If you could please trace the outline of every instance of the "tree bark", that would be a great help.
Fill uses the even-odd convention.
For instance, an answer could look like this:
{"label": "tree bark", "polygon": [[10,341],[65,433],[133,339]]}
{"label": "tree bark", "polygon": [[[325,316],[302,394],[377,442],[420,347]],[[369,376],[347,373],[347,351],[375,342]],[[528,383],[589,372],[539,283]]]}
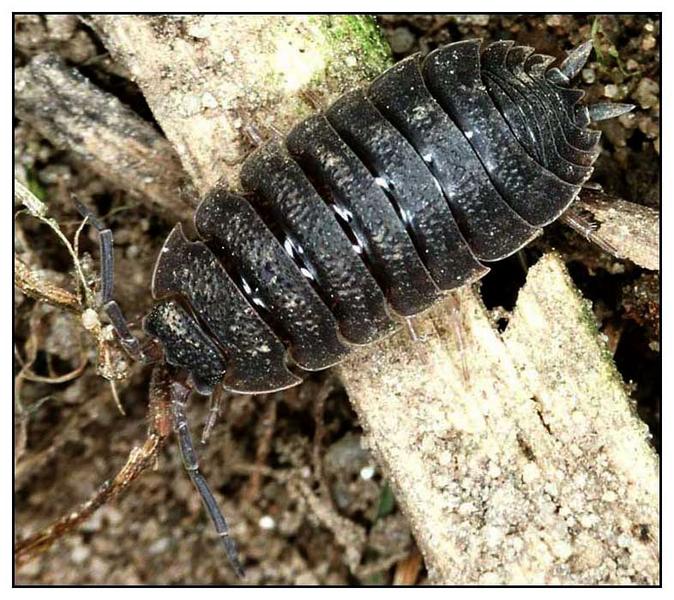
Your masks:
{"label": "tree bark", "polygon": [[154,17],[102,15],[90,18],[112,55],[126,66],[143,92],[157,120],[176,150],[199,191],[204,194],[221,179],[238,188],[238,168],[258,136],[266,138],[287,132],[291,126],[350,87],[354,87],[372,78],[390,64],[390,55],[371,19],[357,16],[332,17],[320,16],[229,16]]}
{"label": "tree bark", "polygon": [[176,218],[189,219],[195,205],[193,189],[172,146],[160,132],[140,118],[114,96],[99,89],[74,68],[68,67],[60,57],[53,53],[35,56],[27,66],[17,70],[15,77],[15,107],[17,116],[29,123],[57,147],[67,150],[102,177],[143,200],[148,201],[161,212],[171,214]]}
{"label": "tree bark", "polygon": [[457,294],[461,308],[459,314],[444,303],[414,322],[417,341],[401,333],[345,363],[339,371],[364,426],[372,451],[387,468],[398,498],[411,522],[433,581],[448,584],[651,584],[658,582],[658,460],[648,440],[647,428],[635,414],[603,340],[599,338],[592,313],[573,285],[560,258],[547,254],[531,270],[505,334],[499,334],[477,295],[468,288]]}
{"label": "tree bark", "polygon": [[[506,333],[499,334],[474,289],[464,288],[449,301],[412,320],[416,339],[403,332],[355,354],[339,370],[372,449],[392,483],[424,555],[432,581],[447,584],[502,583],[635,583],[653,584],[658,582],[658,464],[645,427],[636,416],[591,314],[556,256],[546,256],[531,270]],[[358,17],[169,17],[99,16],[90,18],[113,55],[129,69],[200,193],[205,193],[223,176],[236,189],[238,168],[251,146],[249,139],[286,132],[298,119],[351,87],[370,79],[389,64],[388,54],[371,21]]]}
{"label": "tree bark", "polygon": [[616,255],[620,258],[626,258],[646,269],[656,271],[660,270],[660,224],[658,212],[654,209],[587,190],[577,202],[578,207],[589,212],[598,225],[597,233],[616,249]]}

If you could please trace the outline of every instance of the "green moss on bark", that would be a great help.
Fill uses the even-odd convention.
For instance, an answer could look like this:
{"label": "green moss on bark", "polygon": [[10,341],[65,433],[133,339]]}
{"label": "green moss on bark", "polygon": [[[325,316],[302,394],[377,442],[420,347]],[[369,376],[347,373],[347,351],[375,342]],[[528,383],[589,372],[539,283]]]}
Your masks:
{"label": "green moss on bark", "polygon": [[341,16],[321,16],[313,17],[327,44],[330,48],[328,67],[331,76],[348,83],[359,80],[371,80],[393,64],[390,48],[373,17],[364,15],[345,15]]}

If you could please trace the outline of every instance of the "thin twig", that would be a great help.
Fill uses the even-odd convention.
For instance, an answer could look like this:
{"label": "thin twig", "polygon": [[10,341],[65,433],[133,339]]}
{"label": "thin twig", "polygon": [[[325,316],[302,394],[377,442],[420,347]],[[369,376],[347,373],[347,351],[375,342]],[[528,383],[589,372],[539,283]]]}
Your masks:
{"label": "thin twig", "polygon": [[98,488],[91,498],[43,530],[16,543],[15,550],[16,565],[20,566],[31,560],[51,547],[54,542],[80,525],[90,518],[97,509],[111,501],[128,488],[131,483],[145,470],[153,465],[159,451],[166,439],[154,434],[149,436],[142,447],[133,447],[124,466],[113,479],[105,482]]}
{"label": "thin twig", "polygon": [[[31,215],[50,227],[59,238],[72,258],[75,270],[83,288],[85,296],[85,304],[92,307],[94,303],[93,293],[88,286],[77,255],[70,242],[61,230],[57,222],[53,219],[46,216],[47,212],[46,205],[43,203],[29,190],[19,181],[15,179],[15,196],[28,210]],[[15,218],[22,212],[20,211],[15,216]]]}
{"label": "thin twig", "polygon": [[77,296],[66,290],[46,280],[33,270],[21,260],[15,256],[14,259],[14,284],[25,295],[35,299],[66,310],[77,313],[81,312],[81,305],[80,300]]}
{"label": "thin twig", "polygon": [[412,551],[401,560],[397,562],[393,579],[393,585],[406,586],[413,585],[417,582],[423,563],[423,559],[421,554],[415,546]]}
{"label": "thin twig", "polygon": [[162,367],[154,370],[150,391],[150,402],[148,410],[149,422],[149,430],[147,438],[142,447],[133,447],[124,466],[113,479],[103,483],[89,499],[41,531],[17,542],[15,546],[15,557],[17,566],[24,564],[49,548],[58,539],[72,531],[87,520],[97,509],[113,500],[126,490],[145,470],[155,465],[159,452],[164,445],[170,432],[169,398],[166,386],[169,379],[167,372]]}

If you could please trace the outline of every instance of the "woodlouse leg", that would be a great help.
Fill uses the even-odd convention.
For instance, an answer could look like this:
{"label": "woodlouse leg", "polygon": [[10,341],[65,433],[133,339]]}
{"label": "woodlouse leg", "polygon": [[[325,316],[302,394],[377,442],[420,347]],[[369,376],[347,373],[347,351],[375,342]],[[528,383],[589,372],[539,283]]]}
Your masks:
{"label": "woodlouse leg", "polygon": [[145,358],[138,338],[131,333],[127,322],[117,302],[113,299],[114,271],[113,237],[112,232],[103,222],[99,220],[93,212],[76,198],[73,198],[77,211],[97,230],[99,237],[101,272],[101,299],[104,310],[111,322],[124,348],[131,357],[142,362]]}
{"label": "woodlouse leg", "polygon": [[597,232],[597,224],[593,222],[583,215],[580,210],[574,207],[570,207],[560,218],[560,220],[580,234],[586,239],[593,243],[606,252],[615,256],[619,256],[618,250]]}
{"label": "woodlouse leg", "polygon": [[271,139],[282,140],[285,134],[272,124],[268,124],[261,126],[250,120],[250,117],[240,116],[241,125],[240,130],[243,135],[255,149],[259,148]]}
{"label": "woodlouse leg", "polygon": [[310,90],[300,90],[299,94],[311,107],[314,112],[322,112],[325,108],[324,104],[321,100],[315,93]]}
{"label": "woodlouse leg", "polygon": [[521,250],[517,252],[517,256],[518,262],[522,269],[525,276],[528,274],[529,266],[525,253]]}
{"label": "woodlouse leg", "polygon": [[410,317],[405,317],[405,322],[409,335],[413,342],[418,342],[419,338],[415,329],[413,319]]}
{"label": "woodlouse leg", "polygon": [[460,359],[462,377],[465,384],[470,383],[470,370],[469,370],[466,357],[467,353],[467,343],[464,337],[461,319],[461,307],[459,299],[453,292],[448,295],[448,303],[451,313],[451,322],[456,341],[458,352]]}
{"label": "woodlouse leg", "polygon": [[212,431],[219,418],[222,408],[223,399],[224,395],[224,391],[221,385],[217,385],[210,397],[210,408],[202,431],[201,442],[204,445],[208,443]]}
{"label": "woodlouse leg", "polygon": [[243,578],[244,572],[239,560],[236,544],[229,534],[229,528],[205,479],[199,469],[198,458],[191,436],[186,411],[186,403],[191,393],[191,389],[178,382],[173,382],[171,386],[171,404],[174,428],[178,437],[179,446],[184,466],[190,478],[201,497],[205,508],[215,527],[217,533],[221,540],[230,563],[237,576]]}
{"label": "woodlouse leg", "polygon": [[264,141],[262,134],[258,128],[253,123],[244,122],[241,127],[242,132],[249,140],[255,148],[261,146]]}

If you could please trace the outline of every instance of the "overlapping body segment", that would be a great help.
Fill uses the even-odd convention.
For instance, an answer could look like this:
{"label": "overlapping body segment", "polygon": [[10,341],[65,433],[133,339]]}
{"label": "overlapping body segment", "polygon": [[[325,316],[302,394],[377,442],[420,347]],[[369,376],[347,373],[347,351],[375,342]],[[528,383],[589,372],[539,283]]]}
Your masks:
{"label": "overlapping body segment", "polygon": [[202,241],[190,242],[183,235],[182,228],[178,225],[167,239],[155,269],[153,280],[153,294],[157,297],[171,296],[177,294],[191,307],[194,316],[222,349],[228,363],[222,383],[227,389],[243,393],[257,393],[288,387],[297,384],[299,379],[289,371],[286,365],[286,350],[271,328],[266,324],[248,302],[217,258]]}
{"label": "overlapping body segment", "polygon": [[370,343],[393,331],[394,323],[388,311],[384,294],[357,253],[352,250],[352,242],[339,224],[332,209],[323,201],[299,166],[280,143],[273,141],[254,152],[242,167],[241,176],[243,186],[252,193],[250,200],[259,212],[267,216],[267,220],[275,222],[290,246],[291,251],[300,256],[313,275],[318,292],[335,314],[343,337],[352,344]]}
{"label": "overlapping body segment", "polygon": [[239,284],[251,303],[263,317],[268,319],[279,335],[289,346],[289,352],[298,365],[309,370],[324,369],[336,363],[348,352],[338,337],[336,319],[312,288],[305,273],[292,261],[249,203],[243,197],[224,191],[220,191],[206,198],[197,210],[195,220],[198,232],[230,267],[237,272]]}
{"label": "overlapping body segment", "polygon": [[292,130],[288,136],[287,143],[290,152],[310,176],[327,202],[334,206],[336,211],[340,211],[347,227],[351,228],[357,241],[356,249],[386,294],[393,309],[401,315],[410,316],[429,308],[438,297],[438,291],[423,263],[395,207],[358,156],[332,126],[326,117],[316,116],[308,119]]}
{"label": "overlapping body segment", "polygon": [[533,226],[543,226],[555,220],[575,198],[580,188],[562,180],[530,157],[522,147],[508,125],[507,120],[498,110],[491,99],[482,81],[480,59],[480,43],[476,39],[449,45],[435,51],[425,58],[423,65],[423,73],[430,89],[442,106],[462,130],[501,195],[520,216]]}
{"label": "overlapping body segment", "polygon": [[581,185],[591,176],[593,158],[591,154],[572,147],[566,139],[558,116],[554,110],[546,110],[545,100],[540,97],[533,81],[529,79],[521,67],[532,49],[492,45],[482,54],[483,76],[491,96],[512,127],[516,121],[520,128],[525,128],[529,136],[524,140],[516,133],[522,144],[526,146],[529,154],[536,157],[540,163],[564,181],[576,185]]}
{"label": "overlapping body segment", "polygon": [[228,389],[253,393],[282,389],[302,380],[294,371],[323,369],[342,360],[354,345],[374,342],[393,332],[399,322],[432,306],[448,291],[481,278],[488,270],[485,262],[499,260],[519,250],[567,208],[591,173],[600,133],[587,128],[591,119],[610,118],[628,109],[616,105],[585,108],[579,101],[584,94],[569,85],[588,57],[588,44],[574,50],[558,69],[550,69],[551,58],[510,42],[497,42],[483,48],[477,39],[443,46],[422,59],[415,55],[392,67],[365,88],[345,94],[324,111],[297,124],[284,139],[271,140],[248,156],[240,172],[244,195],[216,188],[201,202],[194,219],[202,241],[188,241],[178,227],[171,233],[157,262],[152,292],[159,301],[145,323],[146,330],[162,344],[167,362],[188,372],[198,392],[209,393],[219,384]]}
{"label": "overlapping body segment", "polygon": [[[457,260],[462,259],[462,276],[458,281],[461,286],[478,274],[485,275],[485,267],[473,267],[469,255],[485,261],[498,260],[511,254],[531,240],[538,231],[524,221],[506,202],[494,185],[464,133],[452,120],[428,89],[422,75],[418,58],[414,56],[400,62],[374,81],[369,88],[369,96],[382,113],[412,144],[441,190],[458,229],[454,237],[446,236],[446,243],[452,243]],[[444,224],[448,228],[453,225],[448,221]]]}

